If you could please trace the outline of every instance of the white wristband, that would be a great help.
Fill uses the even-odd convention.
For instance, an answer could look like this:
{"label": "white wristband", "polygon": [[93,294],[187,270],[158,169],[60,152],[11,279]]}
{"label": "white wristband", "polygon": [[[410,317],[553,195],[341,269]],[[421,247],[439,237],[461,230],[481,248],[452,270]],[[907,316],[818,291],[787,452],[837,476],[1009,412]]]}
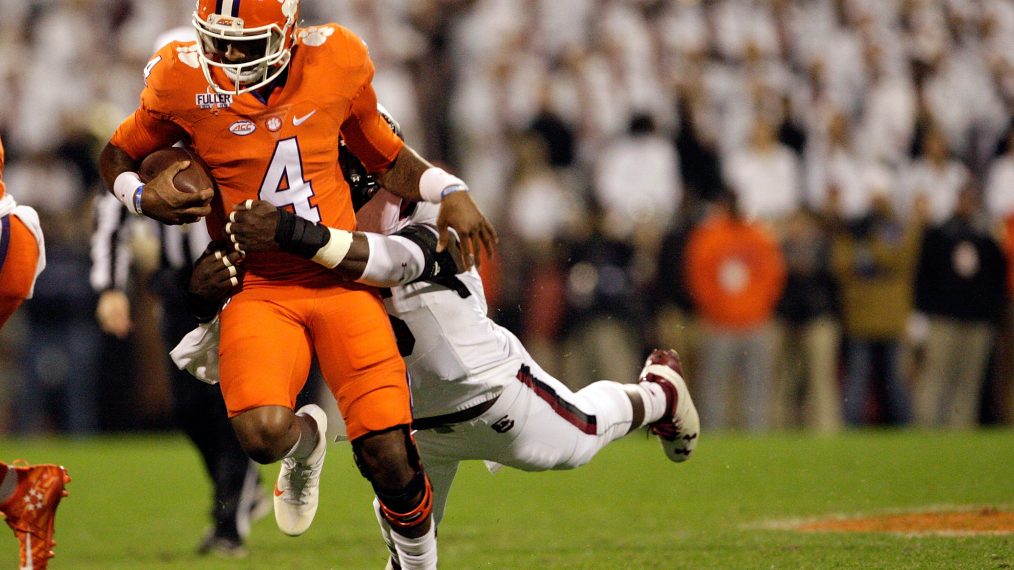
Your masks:
{"label": "white wristband", "polygon": [[353,238],[352,232],[330,228],[329,226],[330,238],[327,243],[317,251],[312,260],[330,269],[337,267],[345,257],[351,247]]}
{"label": "white wristband", "polygon": [[421,197],[425,201],[433,203],[440,203],[447,194],[458,191],[468,191],[467,185],[459,178],[438,167],[431,167],[424,172],[419,183],[419,189]]}
{"label": "white wristband", "polygon": [[141,215],[139,205],[135,199],[138,189],[144,185],[136,172],[127,171],[118,175],[114,182],[113,189],[113,193],[121,203],[125,205],[130,212],[136,215]]}

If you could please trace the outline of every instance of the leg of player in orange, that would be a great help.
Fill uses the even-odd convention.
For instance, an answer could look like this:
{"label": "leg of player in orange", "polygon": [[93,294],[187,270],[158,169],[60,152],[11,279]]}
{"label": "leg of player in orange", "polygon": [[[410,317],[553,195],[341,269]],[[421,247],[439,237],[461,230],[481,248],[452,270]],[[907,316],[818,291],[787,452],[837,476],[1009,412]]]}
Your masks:
{"label": "leg of player in orange", "polygon": [[295,397],[306,378],[312,345],[324,375],[340,406],[359,468],[373,486],[395,531],[399,554],[406,567],[433,568],[436,563],[435,538],[430,516],[432,493],[407,428],[411,420],[406,372],[378,294],[369,289],[249,288],[236,295],[221,314],[220,373],[221,385],[236,432],[247,453],[258,463],[283,462],[275,492],[276,520],[282,531],[295,536],[307,530],[316,511],[320,472],[323,463],[326,417],[316,405],[292,412]]}
{"label": "leg of player in orange", "polygon": [[[436,568],[437,560],[435,526],[432,521],[433,492],[409,428],[411,420],[409,390],[404,362],[399,355],[395,338],[382,304],[375,291],[359,290],[323,299],[319,311],[321,320],[332,335],[342,334],[342,343],[328,342],[327,336],[317,335],[317,355],[325,377],[340,378],[340,384],[332,386],[344,418],[356,461],[362,475],[371,483],[378,501],[380,513],[392,529],[391,538],[403,568]],[[345,328],[331,327],[333,323],[342,323]]]}

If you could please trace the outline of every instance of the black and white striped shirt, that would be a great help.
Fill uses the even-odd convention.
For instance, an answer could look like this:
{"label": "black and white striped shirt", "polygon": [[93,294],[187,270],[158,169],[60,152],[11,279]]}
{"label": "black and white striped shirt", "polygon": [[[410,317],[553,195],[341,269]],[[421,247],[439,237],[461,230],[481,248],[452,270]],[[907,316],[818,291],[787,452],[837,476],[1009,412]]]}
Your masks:
{"label": "black and white striped shirt", "polygon": [[91,239],[91,251],[92,265],[90,279],[93,289],[98,292],[110,289],[125,290],[129,279],[130,266],[132,262],[131,242],[132,234],[138,231],[140,224],[149,224],[160,238],[160,268],[181,269],[192,266],[211,241],[203,218],[194,224],[166,226],[147,218],[139,218],[131,215],[115,196],[107,192],[95,200],[94,230]]}

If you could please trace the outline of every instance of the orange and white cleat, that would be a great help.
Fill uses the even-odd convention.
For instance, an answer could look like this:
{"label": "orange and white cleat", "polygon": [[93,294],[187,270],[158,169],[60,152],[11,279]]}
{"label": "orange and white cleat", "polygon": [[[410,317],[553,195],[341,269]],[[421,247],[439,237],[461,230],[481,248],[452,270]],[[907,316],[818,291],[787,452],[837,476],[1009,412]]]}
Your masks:
{"label": "orange and white cleat", "polygon": [[700,428],[700,420],[683,377],[683,368],[678,354],[673,350],[654,349],[648,357],[639,378],[639,382],[652,382],[661,386],[666,395],[667,405],[666,411],[660,419],[649,426],[649,431],[657,436],[668,459],[674,462],[687,461],[697,444]]}
{"label": "orange and white cleat", "polygon": [[0,504],[0,512],[5,513],[7,525],[11,527],[20,542],[20,570],[46,570],[49,561],[54,555],[53,548],[56,544],[54,540],[54,525],[56,510],[62,498],[68,494],[64,487],[71,480],[64,467],[51,464],[29,466],[23,462],[17,462],[9,468],[17,471],[17,485],[13,493],[4,503]]}

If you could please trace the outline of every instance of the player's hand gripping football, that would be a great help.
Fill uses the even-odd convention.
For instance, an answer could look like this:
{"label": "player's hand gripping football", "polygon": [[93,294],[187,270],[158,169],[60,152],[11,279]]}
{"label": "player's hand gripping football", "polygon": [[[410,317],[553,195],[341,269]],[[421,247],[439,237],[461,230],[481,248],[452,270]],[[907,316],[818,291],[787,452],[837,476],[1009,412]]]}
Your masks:
{"label": "player's hand gripping football", "polygon": [[498,236],[492,225],[479,209],[468,192],[454,192],[447,195],[441,202],[437,222],[437,227],[439,234],[437,249],[438,253],[446,249],[451,238],[449,228],[454,229],[458,236],[460,250],[458,254],[459,267],[467,269],[473,266],[479,267],[481,247],[490,258],[494,252],[494,247],[498,242]]}
{"label": "player's hand gripping football", "polygon": [[279,250],[279,245],[275,240],[276,228],[278,223],[279,215],[277,207],[269,202],[261,200],[248,200],[237,205],[230,214],[225,230],[234,249],[241,254],[252,252],[274,251]]}
{"label": "player's hand gripping football", "polygon": [[190,160],[172,163],[145,185],[141,200],[141,209],[146,216],[166,224],[176,225],[195,222],[211,212],[211,201],[215,195],[211,186],[194,192],[182,191],[176,188],[173,183],[176,174],[190,166]]}

